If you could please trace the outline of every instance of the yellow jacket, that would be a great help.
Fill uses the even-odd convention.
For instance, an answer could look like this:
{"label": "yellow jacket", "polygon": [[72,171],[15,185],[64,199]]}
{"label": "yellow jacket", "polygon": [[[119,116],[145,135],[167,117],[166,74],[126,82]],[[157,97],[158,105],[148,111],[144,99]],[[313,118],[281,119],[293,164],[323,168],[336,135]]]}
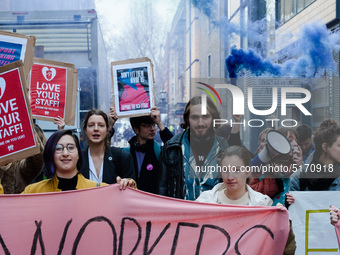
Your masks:
{"label": "yellow jacket", "polygon": [[[35,193],[57,192],[62,191],[62,190],[58,188],[59,181],[56,175],[54,175],[53,178],[41,181],[27,186],[23,192],[20,194]],[[78,173],[78,179],[77,183],[76,190],[98,187],[98,183],[85,178],[82,174]],[[104,186],[109,184],[104,183],[100,183],[100,186]]]}
{"label": "yellow jacket", "polygon": [[[4,194],[3,188],[0,181],[0,194]],[[1,181],[1,180],[0,180]]]}

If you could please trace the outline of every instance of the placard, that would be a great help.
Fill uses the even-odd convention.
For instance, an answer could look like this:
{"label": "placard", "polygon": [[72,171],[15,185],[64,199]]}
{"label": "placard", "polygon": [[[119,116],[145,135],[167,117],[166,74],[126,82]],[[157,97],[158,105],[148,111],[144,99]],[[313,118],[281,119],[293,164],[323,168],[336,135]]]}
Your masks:
{"label": "placard", "polygon": [[6,65],[14,62],[19,60],[23,60],[24,66],[26,83],[29,79],[30,70],[33,64],[34,49],[35,45],[36,38],[33,36],[28,36],[16,33],[13,33],[5,31],[0,31],[0,66]]}
{"label": "placard", "polygon": [[119,117],[130,117],[150,114],[150,110],[155,104],[154,87],[153,66],[151,60],[148,58],[140,58],[138,59],[133,59],[121,61],[111,62],[111,69],[113,92],[113,100],[116,112]]}
{"label": "placard", "polygon": [[34,58],[34,63],[32,67],[30,83],[30,98],[33,118],[42,120],[53,121],[55,117],[61,116],[64,120],[67,125],[74,125],[75,118],[76,102],[77,80],[77,72],[73,64],[37,58]]}
{"label": "placard", "polygon": [[340,191],[291,191],[290,193],[294,196],[295,201],[289,208],[289,215],[292,221],[292,225],[295,236],[296,246],[297,244],[296,254],[339,254],[339,248],[334,227],[330,223],[329,205],[334,205],[339,208],[340,204],[338,202],[340,198]]}
{"label": "placard", "polygon": [[0,67],[0,165],[3,165],[7,163],[31,156],[39,153],[39,150],[34,133],[33,124],[31,116],[31,111],[27,94],[22,61],[20,60],[2,67]]}

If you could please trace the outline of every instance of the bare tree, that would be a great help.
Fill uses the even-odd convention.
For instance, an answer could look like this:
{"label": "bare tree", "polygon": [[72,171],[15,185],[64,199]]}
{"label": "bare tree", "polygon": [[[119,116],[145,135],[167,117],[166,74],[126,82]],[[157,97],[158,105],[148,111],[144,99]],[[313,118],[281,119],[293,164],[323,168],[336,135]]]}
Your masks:
{"label": "bare tree", "polygon": [[117,37],[111,39],[108,46],[108,52],[110,59],[119,60],[129,59],[133,58],[146,57],[150,58],[154,66],[156,92],[160,90],[164,81],[162,74],[161,65],[163,60],[164,50],[164,45],[166,37],[166,32],[165,25],[162,18],[153,6],[152,2],[144,0],[145,1],[136,1],[135,5],[131,6],[129,18],[129,22],[122,24],[124,32]]}

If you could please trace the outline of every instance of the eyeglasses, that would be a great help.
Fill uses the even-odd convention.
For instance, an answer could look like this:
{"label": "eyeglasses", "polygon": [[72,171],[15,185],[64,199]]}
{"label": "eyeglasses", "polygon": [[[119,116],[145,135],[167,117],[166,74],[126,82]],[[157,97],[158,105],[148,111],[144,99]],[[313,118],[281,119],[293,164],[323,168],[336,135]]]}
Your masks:
{"label": "eyeglasses", "polygon": [[56,153],[59,154],[63,153],[64,149],[66,148],[69,153],[73,153],[76,149],[76,146],[73,144],[68,144],[65,146],[64,146],[61,144],[57,144],[55,150]]}
{"label": "eyeglasses", "polygon": [[154,123],[143,124],[145,123],[141,124],[141,126],[148,128],[152,128],[151,127],[153,128],[157,125]]}

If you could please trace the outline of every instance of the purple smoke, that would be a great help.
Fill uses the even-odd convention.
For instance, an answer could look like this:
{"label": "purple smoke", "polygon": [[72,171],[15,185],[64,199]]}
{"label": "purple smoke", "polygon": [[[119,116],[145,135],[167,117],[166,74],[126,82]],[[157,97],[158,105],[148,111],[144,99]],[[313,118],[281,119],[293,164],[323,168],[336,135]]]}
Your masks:
{"label": "purple smoke", "polygon": [[245,51],[242,49],[237,49],[234,46],[231,50],[231,55],[228,56],[226,60],[226,64],[230,79],[231,78],[237,78],[240,71],[245,69],[246,70],[250,70],[253,75],[257,76],[261,76],[264,74],[269,74],[280,75],[280,66],[276,64],[271,63],[271,61],[263,58],[252,50]]}
{"label": "purple smoke", "polygon": [[192,0],[192,4],[198,9],[210,18],[212,18],[213,12],[214,14],[215,5],[213,0]]}
{"label": "purple smoke", "polygon": [[274,64],[269,60],[263,58],[250,49],[245,51],[232,46],[231,53],[225,60],[227,70],[228,70],[230,78],[235,78],[239,76],[240,72],[248,70],[255,76],[299,77],[304,77],[309,78],[314,77],[318,77],[329,71],[334,71],[336,67],[336,63],[333,57],[333,50],[339,50],[339,41],[340,43],[339,31],[331,33],[324,24],[316,23],[312,23],[303,27],[297,42],[297,46],[290,53],[290,57],[298,57],[289,60],[282,64]]}

